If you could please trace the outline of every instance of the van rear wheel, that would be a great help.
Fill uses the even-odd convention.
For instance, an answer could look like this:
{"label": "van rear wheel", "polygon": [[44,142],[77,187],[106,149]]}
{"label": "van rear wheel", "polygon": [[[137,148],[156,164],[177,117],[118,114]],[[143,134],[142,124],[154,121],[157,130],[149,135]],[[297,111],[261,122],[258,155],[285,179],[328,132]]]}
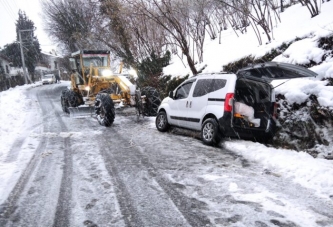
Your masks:
{"label": "van rear wheel", "polygon": [[208,145],[216,145],[220,142],[221,138],[220,130],[219,129],[217,120],[213,118],[209,118],[205,120],[202,126],[201,133],[201,137],[204,143]]}

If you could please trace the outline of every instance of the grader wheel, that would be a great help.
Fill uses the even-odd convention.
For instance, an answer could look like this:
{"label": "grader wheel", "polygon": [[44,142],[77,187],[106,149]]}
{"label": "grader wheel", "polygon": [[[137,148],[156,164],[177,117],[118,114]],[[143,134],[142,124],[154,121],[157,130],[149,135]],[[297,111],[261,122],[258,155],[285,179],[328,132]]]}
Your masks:
{"label": "grader wheel", "polygon": [[161,100],[159,94],[159,93],[156,88],[151,87],[147,86],[149,87],[144,87],[141,92],[141,95],[144,96],[145,94],[146,98],[146,102],[143,106],[143,115],[146,116],[156,116],[158,108],[161,102]]}
{"label": "grader wheel", "polygon": [[83,104],[82,96],[78,93],[72,90],[70,90],[67,92],[67,96],[68,102],[70,107],[77,107],[82,104]]}
{"label": "grader wheel", "polygon": [[115,117],[115,110],[113,101],[107,93],[100,93],[98,94],[97,94],[95,102],[95,113],[97,117],[97,119],[101,126],[102,125],[108,127],[110,127],[114,121]]}
{"label": "grader wheel", "polygon": [[69,106],[67,93],[70,91],[67,89],[65,90],[63,90],[61,94],[61,104],[63,112],[64,112],[68,114],[69,114],[69,109],[68,111]]}

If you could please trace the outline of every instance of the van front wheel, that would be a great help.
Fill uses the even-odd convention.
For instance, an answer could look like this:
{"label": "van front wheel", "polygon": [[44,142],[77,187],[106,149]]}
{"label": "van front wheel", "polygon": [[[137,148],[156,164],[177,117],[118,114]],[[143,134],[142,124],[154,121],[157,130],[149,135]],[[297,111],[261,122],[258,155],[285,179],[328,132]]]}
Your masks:
{"label": "van front wheel", "polygon": [[202,126],[201,133],[201,137],[203,141],[204,144],[211,145],[216,145],[220,142],[221,138],[220,129],[219,131],[218,122],[213,118],[209,118],[205,120]]}
{"label": "van front wheel", "polygon": [[158,130],[162,132],[164,132],[168,130],[170,126],[168,123],[167,116],[165,111],[160,111],[157,115],[155,123]]}

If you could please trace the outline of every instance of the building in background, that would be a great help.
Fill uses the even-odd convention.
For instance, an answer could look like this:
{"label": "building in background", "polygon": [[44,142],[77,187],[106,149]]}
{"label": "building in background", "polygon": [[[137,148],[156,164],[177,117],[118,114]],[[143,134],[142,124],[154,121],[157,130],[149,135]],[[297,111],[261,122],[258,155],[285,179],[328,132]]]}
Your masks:
{"label": "building in background", "polygon": [[11,79],[10,81],[12,71],[11,68],[11,64],[10,59],[5,56],[0,54],[0,91],[7,90],[10,86],[11,88]]}
{"label": "building in background", "polygon": [[37,80],[41,80],[41,79],[43,75],[51,74],[58,75],[61,79],[65,76],[63,76],[66,72],[61,66],[62,59],[63,57],[57,54],[58,53],[54,50],[48,52],[42,51],[41,54],[40,60],[35,70],[35,72]]}
{"label": "building in background", "polygon": [[58,70],[59,68],[59,62],[62,57],[57,54],[55,50],[53,50],[49,52],[42,51],[41,54],[41,58],[39,63],[38,66],[47,68],[51,70]]}
{"label": "building in background", "polygon": [[[69,66],[64,64],[69,61],[56,53],[57,52],[53,50],[49,52],[42,52],[39,61],[36,65],[34,75],[28,75],[28,83],[34,83],[42,80],[43,76],[49,74],[53,74],[57,77],[64,80],[69,80],[70,76],[67,69],[65,68]],[[18,67],[13,67],[13,66],[9,58],[2,54],[0,54],[0,92],[16,86],[25,84],[23,69]]]}

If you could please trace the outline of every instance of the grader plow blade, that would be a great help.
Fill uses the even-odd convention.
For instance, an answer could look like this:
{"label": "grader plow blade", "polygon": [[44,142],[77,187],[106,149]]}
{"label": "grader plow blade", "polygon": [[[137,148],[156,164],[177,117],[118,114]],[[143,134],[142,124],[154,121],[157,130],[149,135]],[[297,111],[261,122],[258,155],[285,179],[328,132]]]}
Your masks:
{"label": "grader plow blade", "polygon": [[71,118],[83,118],[90,117],[94,116],[94,107],[92,106],[81,106],[77,107],[70,107],[68,108],[70,115]]}

